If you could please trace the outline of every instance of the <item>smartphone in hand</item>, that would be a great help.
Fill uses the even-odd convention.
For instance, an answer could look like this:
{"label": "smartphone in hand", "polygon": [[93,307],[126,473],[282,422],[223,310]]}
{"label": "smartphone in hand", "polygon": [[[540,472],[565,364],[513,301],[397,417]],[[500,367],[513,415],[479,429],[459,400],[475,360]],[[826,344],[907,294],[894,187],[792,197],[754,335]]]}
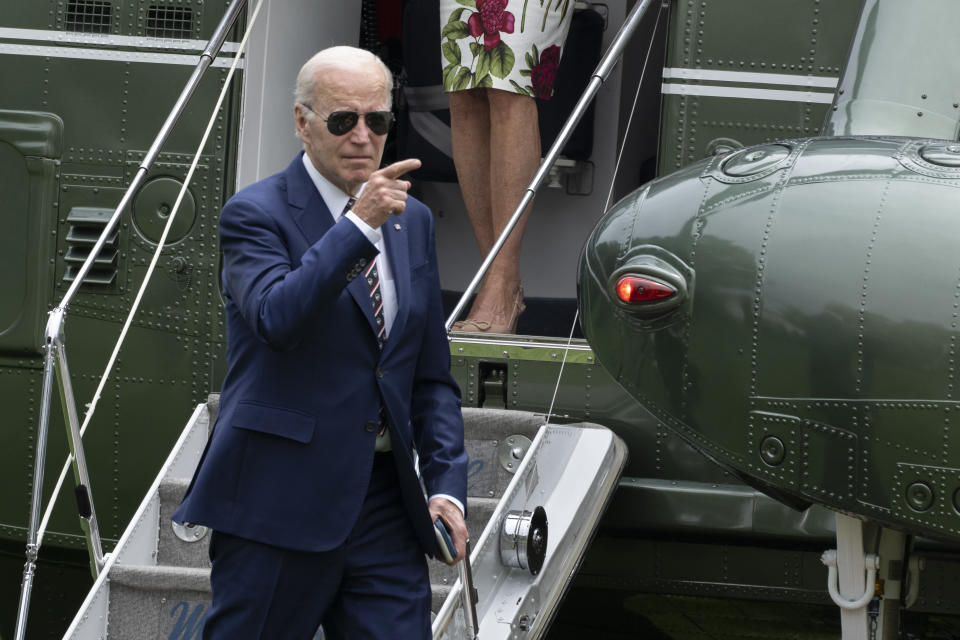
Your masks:
{"label": "smartphone in hand", "polygon": [[457,557],[457,551],[451,535],[444,521],[439,516],[434,522],[434,527],[439,551],[441,556],[446,562],[450,563],[455,561]]}

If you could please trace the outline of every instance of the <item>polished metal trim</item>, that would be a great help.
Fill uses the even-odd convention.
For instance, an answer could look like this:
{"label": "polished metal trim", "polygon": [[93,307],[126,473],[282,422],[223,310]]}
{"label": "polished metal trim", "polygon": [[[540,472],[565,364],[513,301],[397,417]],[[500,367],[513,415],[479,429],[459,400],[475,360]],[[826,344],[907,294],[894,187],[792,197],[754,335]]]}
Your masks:
{"label": "polished metal trim", "polygon": [[577,351],[593,351],[587,342],[583,340],[576,339],[570,344],[555,342],[537,341],[533,339],[528,340],[515,336],[507,336],[503,339],[466,337],[465,334],[459,334],[451,340],[451,344],[469,344],[512,347],[547,349],[553,349]]}
{"label": "polished metal trim", "polygon": [[469,539],[465,542],[465,557],[458,565],[461,588],[462,609],[464,616],[465,633],[467,640],[476,640],[479,632],[479,623],[476,608],[478,600],[478,594],[473,582],[471,562],[470,557],[471,547]]}
{"label": "polished metal trim", "polygon": [[72,386],[62,332],[56,351],[57,358],[59,390],[72,462],[75,484],[83,486],[89,501],[90,515],[86,517],[81,516],[81,527],[84,531],[91,558],[91,573],[96,579],[104,563],[101,538],[95,510],[89,474],[80,429],[80,424],[75,397]]}

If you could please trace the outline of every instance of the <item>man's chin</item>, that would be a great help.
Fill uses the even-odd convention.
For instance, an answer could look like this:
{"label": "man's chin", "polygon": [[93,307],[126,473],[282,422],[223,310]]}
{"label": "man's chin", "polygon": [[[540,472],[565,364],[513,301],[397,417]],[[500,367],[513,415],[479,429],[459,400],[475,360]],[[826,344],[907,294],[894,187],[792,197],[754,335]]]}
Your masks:
{"label": "man's chin", "polygon": [[365,183],[376,168],[371,163],[367,163],[362,167],[351,167],[340,172],[341,179],[347,184],[358,185]]}

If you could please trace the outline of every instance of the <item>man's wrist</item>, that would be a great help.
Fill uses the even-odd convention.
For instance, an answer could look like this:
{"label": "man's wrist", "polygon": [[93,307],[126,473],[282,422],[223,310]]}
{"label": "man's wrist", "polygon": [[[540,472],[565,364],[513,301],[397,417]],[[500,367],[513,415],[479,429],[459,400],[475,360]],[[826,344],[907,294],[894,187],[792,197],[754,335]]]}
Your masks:
{"label": "man's wrist", "polygon": [[381,239],[382,235],[379,230],[372,227],[364,221],[352,211],[348,211],[344,216],[354,224],[372,244],[376,245]]}
{"label": "man's wrist", "polygon": [[446,494],[439,493],[430,496],[429,499],[431,501],[436,498],[442,498],[447,500],[456,506],[460,510],[461,515],[465,515],[465,509],[463,504],[456,498],[450,495]]}

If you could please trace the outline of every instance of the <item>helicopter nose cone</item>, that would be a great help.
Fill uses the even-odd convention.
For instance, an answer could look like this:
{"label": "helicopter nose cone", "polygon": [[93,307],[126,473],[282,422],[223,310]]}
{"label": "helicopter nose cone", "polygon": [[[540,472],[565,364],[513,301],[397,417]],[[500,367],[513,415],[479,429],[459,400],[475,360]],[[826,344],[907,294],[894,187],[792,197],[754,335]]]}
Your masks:
{"label": "helicopter nose cone", "polygon": [[662,216],[660,203],[666,193],[675,206],[698,206],[700,187],[694,182],[678,183],[670,179],[669,185],[655,182],[627,197],[610,210],[588,239],[581,257],[578,289],[582,327],[598,359],[631,394],[648,405],[653,397],[663,400],[667,387],[652,366],[657,360],[656,350],[672,340],[670,328],[683,322],[688,316],[694,290],[694,271],[680,256],[688,251],[683,222],[675,216]]}
{"label": "helicopter nose cone", "polygon": [[[953,506],[943,501],[960,492],[960,448],[943,446],[957,436],[960,310],[960,220],[955,207],[960,171],[955,143],[905,138],[821,138],[772,143],[705,160],[650,183],[611,208],[586,241],[579,267],[578,293],[583,330],[598,359],[624,389],[661,421],[704,453],[766,491],[857,513],[872,504],[871,517],[934,535],[952,526],[960,533]],[[945,479],[932,489],[934,504],[921,510],[908,488],[936,476]]]}

